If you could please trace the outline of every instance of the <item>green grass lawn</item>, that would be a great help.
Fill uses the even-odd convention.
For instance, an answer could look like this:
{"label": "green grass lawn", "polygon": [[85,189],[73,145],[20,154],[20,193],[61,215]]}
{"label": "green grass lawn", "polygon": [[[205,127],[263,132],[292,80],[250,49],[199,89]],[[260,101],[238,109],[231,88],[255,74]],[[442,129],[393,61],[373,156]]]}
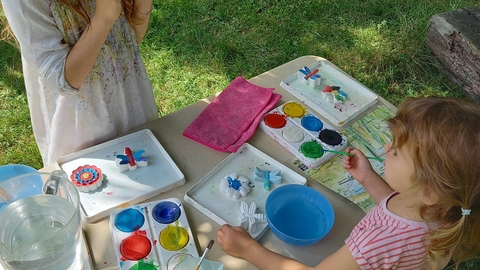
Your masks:
{"label": "green grass lawn", "polygon": [[[463,97],[462,90],[442,76],[440,63],[425,46],[424,41],[428,20],[435,14],[469,6],[480,8],[479,2],[472,0],[434,0],[334,1],[235,0],[227,1],[200,0],[196,1],[173,0],[154,0],[150,29],[141,46],[142,53],[155,94],[160,117],[222,90],[237,76],[250,78],[303,55],[318,55],[329,60],[377,93],[396,105],[405,97],[428,95],[456,96]],[[19,52],[17,48],[5,42],[0,42],[0,164],[19,163],[41,168],[42,164],[33,136],[26,100]],[[471,261],[463,265],[461,269],[480,269],[480,262]]]}

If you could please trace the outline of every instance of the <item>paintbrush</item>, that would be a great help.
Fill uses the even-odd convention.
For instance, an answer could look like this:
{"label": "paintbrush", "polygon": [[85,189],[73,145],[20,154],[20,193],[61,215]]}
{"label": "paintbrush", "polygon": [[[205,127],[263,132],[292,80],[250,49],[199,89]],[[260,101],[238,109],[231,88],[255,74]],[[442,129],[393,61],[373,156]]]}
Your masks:
{"label": "paintbrush", "polygon": [[[322,151],[326,152],[330,152],[335,153],[341,155],[354,156],[356,155],[346,152],[342,151],[328,150],[325,149]],[[366,156],[367,159],[377,160],[383,162],[384,162],[384,159],[383,158],[375,157]]]}
{"label": "paintbrush", "polygon": [[199,261],[195,269],[195,270],[199,270],[200,267],[202,262],[206,256],[209,251],[212,247],[215,241],[214,240],[210,240],[210,241],[202,256]]}

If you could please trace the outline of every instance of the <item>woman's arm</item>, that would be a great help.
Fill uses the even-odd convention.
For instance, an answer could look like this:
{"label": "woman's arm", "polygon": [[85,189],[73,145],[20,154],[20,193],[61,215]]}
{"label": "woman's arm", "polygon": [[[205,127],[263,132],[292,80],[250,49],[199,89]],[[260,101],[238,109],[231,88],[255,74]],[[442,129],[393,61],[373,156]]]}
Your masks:
{"label": "woman's arm", "polygon": [[134,13],[133,14],[133,28],[135,32],[137,41],[140,44],[144,37],[147,31],[148,26],[152,9],[152,0],[135,0],[133,6]]}
{"label": "woman's arm", "polygon": [[97,0],[95,12],[89,24],[78,41],[67,55],[65,66],[65,78],[71,86],[78,89],[85,80],[93,67],[109,33],[113,25],[118,18],[122,9],[120,0],[111,1],[105,0]]}

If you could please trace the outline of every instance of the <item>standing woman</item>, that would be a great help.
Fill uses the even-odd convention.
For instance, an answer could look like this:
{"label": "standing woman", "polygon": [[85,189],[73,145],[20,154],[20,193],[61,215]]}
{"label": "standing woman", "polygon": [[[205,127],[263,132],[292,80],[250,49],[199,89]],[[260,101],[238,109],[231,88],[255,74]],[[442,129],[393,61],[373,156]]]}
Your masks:
{"label": "standing woman", "polygon": [[12,31],[20,45],[24,77],[34,134],[45,166],[51,164],[59,157],[105,141],[158,117],[155,101],[138,46],[146,33],[152,8],[152,0],[2,0],[3,8]]}

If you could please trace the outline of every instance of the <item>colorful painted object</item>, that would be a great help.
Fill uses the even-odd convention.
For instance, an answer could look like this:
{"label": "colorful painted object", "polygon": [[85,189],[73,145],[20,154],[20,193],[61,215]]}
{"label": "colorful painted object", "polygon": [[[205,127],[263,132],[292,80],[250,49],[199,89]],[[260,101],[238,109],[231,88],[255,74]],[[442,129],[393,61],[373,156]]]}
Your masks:
{"label": "colorful painted object", "polygon": [[93,191],[97,189],[102,185],[103,181],[103,174],[100,168],[93,165],[83,165],[85,166],[80,166],[75,169],[70,176],[71,181],[72,181],[80,192],[88,192]]}
{"label": "colorful painted object", "polygon": [[255,202],[251,202],[250,206],[248,206],[246,202],[242,201],[240,207],[240,217],[239,215],[240,226],[247,230],[252,234],[256,233],[257,229],[257,225],[259,225],[259,223],[263,223],[267,222],[266,216],[263,214],[257,214],[256,211],[257,207]]}
{"label": "colorful painted object", "polygon": [[143,167],[148,166],[148,159],[142,155],[146,152],[144,150],[140,150],[134,153],[133,153],[129,147],[125,147],[124,151],[124,155],[116,155],[116,159],[115,160],[116,164],[119,169],[120,172],[123,172],[129,169],[130,170],[136,170],[138,165],[138,167]]}
{"label": "colorful painted object", "polygon": [[310,70],[306,65],[304,68],[299,70],[297,74],[298,79],[303,81],[305,84],[309,84],[310,87],[314,88],[320,85],[321,84],[321,80],[322,78],[320,74],[318,74],[319,70],[318,69]]}
{"label": "colorful painted object", "polygon": [[110,227],[114,249],[117,259],[117,265],[119,270],[146,269],[144,270],[172,269],[180,262],[179,258],[198,257],[198,253],[188,221],[185,215],[181,201],[176,198],[169,198],[171,199],[162,200],[131,206],[125,209],[116,209],[110,215]]}
{"label": "colorful painted object", "polygon": [[264,190],[269,191],[271,187],[271,183],[278,184],[282,183],[281,182],[281,174],[280,170],[272,171],[272,172],[268,170],[263,170],[257,167],[254,168],[253,180],[259,182],[263,182],[264,184]]}
{"label": "colorful painted object", "polygon": [[327,101],[330,103],[334,103],[336,104],[340,103],[344,103],[347,98],[348,94],[345,92],[341,90],[339,86],[330,86],[326,85],[322,92],[322,97]]}
{"label": "colorful painted object", "polygon": [[235,173],[231,173],[223,178],[220,182],[220,189],[222,193],[225,193],[228,198],[233,198],[237,199],[243,196],[243,197],[247,196],[250,191],[250,189],[249,184],[248,186],[249,181],[246,177],[242,176],[237,176],[237,174]]}

